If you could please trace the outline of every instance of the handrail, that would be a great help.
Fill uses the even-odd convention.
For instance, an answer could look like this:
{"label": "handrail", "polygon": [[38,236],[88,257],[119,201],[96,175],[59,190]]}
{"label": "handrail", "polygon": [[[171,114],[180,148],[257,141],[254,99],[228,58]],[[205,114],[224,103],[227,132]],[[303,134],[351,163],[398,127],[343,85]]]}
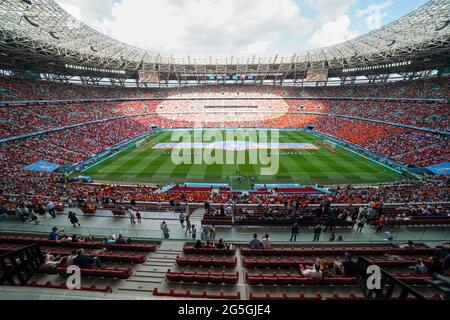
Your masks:
{"label": "handrail", "polygon": [[407,102],[422,102],[445,103],[450,102],[450,99],[438,98],[407,98],[371,97],[317,97],[313,96],[309,97],[299,96],[288,96],[268,97],[260,96],[246,97],[242,96],[230,97],[200,97],[159,97],[137,98],[111,98],[89,99],[78,99],[56,100],[34,100],[12,101],[0,101],[0,107],[12,105],[49,104],[47,103],[56,104],[93,102],[136,101],[160,101],[183,100],[232,100],[230,99],[237,100],[261,99],[270,100],[330,100],[353,101],[374,101]]}
{"label": "handrail", "polygon": [[[10,285],[17,285],[15,284],[25,285],[32,276],[36,270],[38,270],[44,261],[44,257],[39,245],[33,244],[11,252],[0,255],[0,268],[2,272],[0,276],[0,284],[8,283]],[[19,283],[15,283],[17,279]]]}
{"label": "handrail", "polygon": [[363,289],[366,298],[369,298],[383,300],[390,300],[394,298],[393,295],[396,289],[400,289],[400,293],[397,299],[402,300],[406,300],[409,296],[413,296],[418,300],[426,300],[424,296],[410,286],[403,282],[384,270],[380,268],[381,278],[380,284],[380,288],[372,289],[372,290],[367,288],[367,281],[372,274],[367,272],[368,267],[373,265],[367,258],[363,257],[359,257],[357,262],[360,270],[358,277],[357,277],[359,282]]}
{"label": "handrail", "polygon": [[[49,235],[52,227],[56,227],[60,230],[64,230],[67,234],[90,235],[103,238],[109,236],[122,234],[124,237],[128,237],[137,240],[161,240],[163,236],[160,229],[138,229],[128,226],[112,228],[90,227],[83,226],[74,228],[68,225],[54,225],[13,223],[3,220],[0,224],[0,232],[5,233],[13,233]],[[343,241],[331,242],[321,240],[318,244],[331,244],[335,246],[349,244],[374,243],[387,245],[387,241],[382,233],[371,232],[370,234],[364,233],[362,237],[358,237],[347,239],[346,233],[342,233],[343,237]],[[185,232],[180,226],[176,215],[173,219],[165,217],[164,219],[169,223],[170,235],[170,239],[187,241]],[[247,232],[248,226],[239,226],[234,228],[235,232],[225,234],[221,237],[228,242],[248,244],[248,241],[243,239],[241,232]],[[428,235],[433,232],[424,228],[422,234],[413,241],[417,242],[438,242],[450,240],[450,230],[437,241],[434,234]],[[289,240],[290,234],[287,233],[283,234],[274,234],[271,238],[272,244],[280,243],[292,244]],[[312,243],[312,233],[308,233],[302,232],[300,236],[297,240],[297,244],[308,245]],[[394,232],[394,241],[399,242],[404,242],[411,240],[407,233],[398,232]],[[268,226],[256,228],[252,227],[252,233],[257,230],[257,232],[267,232]],[[290,230],[290,227],[281,227],[282,230]],[[196,225],[201,226],[200,221],[194,221]],[[339,229],[336,229],[336,235],[340,234]],[[127,219],[127,217],[119,217],[116,219]],[[150,220],[163,220],[161,219],[150,218]],[[223,231],[230,228],[231,227],[224,227]],[[144,221],[148,219],[144,214]],[[219,226],[215,229],[221,229]]]}
{"label": "handrail", "polygon": [[445,296],[445,300],[450,300],[450,277],[446,276],[448,277],[439,274],[435,274],[432,280],[425,281],[441,291],[443,291]]}

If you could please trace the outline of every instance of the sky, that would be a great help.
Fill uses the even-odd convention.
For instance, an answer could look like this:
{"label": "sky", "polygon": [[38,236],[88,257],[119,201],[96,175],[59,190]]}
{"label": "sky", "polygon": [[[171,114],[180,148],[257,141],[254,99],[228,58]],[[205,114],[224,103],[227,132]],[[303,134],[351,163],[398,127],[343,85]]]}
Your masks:
{"label": "sky", "polygon": [[376,29],[397,19],[425,4],[429,0],[54,0],[67,12],[91,27],[120,41],[142,48],[167,54],[218,55],[290,53],[310,49],[324,47],[343,42]]}

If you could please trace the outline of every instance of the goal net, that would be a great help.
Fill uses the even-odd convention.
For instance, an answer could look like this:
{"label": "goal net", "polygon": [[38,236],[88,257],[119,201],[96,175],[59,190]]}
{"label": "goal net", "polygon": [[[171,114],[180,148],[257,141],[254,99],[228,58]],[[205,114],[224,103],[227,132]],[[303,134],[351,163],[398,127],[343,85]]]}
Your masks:
{"label": "goal net", "polygon": [[335,142],[328,140],[324,140],[323,143],[323,145],[327,147],[332,150],[336,150],[336,148],[337,144]]}
{"label": "goal net", "polygon": [[144,139],[142,140],[141,140],[137,142],[136,143],[136,148],[138,148],[142,146],[146,143],[146,140]]}

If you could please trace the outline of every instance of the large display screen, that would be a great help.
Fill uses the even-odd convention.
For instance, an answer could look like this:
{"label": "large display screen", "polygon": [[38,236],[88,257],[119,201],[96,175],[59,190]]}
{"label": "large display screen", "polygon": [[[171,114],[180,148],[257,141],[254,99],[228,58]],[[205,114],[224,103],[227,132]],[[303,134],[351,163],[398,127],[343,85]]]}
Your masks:
{"label": "large display screen", "polygon": [[207,75],[207,79],[210,81],[214,81],[216,80],[221,81],[226,80],[224,81],[233,80],[243,80],[241,81],[248,80],[254,80],[254,75],[252,74],[240,74],[235,73],[231,74],[211,74]]}
{"label": "large display screen", "polygon": [[322,68],[324,69],[311,68],[307,70],[306,82],[307,81],[327,81],[328,77],[328,69]]}
{"label": "large display screen", "polygon": [[140,70],[139,73],[139,82],[142,83],[159,83],[159,75],[157,71],[147,70]]}

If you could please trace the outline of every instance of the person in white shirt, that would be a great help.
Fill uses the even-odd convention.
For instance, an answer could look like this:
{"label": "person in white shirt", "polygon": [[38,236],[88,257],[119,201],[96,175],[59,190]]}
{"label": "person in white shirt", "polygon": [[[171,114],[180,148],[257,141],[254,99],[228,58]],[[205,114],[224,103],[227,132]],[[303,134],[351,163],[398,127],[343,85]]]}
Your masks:
{"label": "person in white shirt", "polygon": [[270,249],[271,247],[271,240],[268,234],[266,234],[261,241],[262,241],[263,247],[265,249]]}
{"label": "person in white shirt", "polygon": [[179,220],[182,228],[186,227],[184,226],[184,222],[186,218],[186,216],[184,212],[181,212],[179,216]]}
{"label": "person in white shirt", "polygon": [[50,254],[46,254],[44,260],[44,265],[53,269],[57,267],[58,265],[62,263],[63,258],[59,256],[56,256],[56,257]]}
{"label": "person in white shirt", "polygon": [[73,263],[74,259],[78,256],[77,251],[78,250],[73,250],[71,254],[71,255],[68,256],[66,260],[66,265],[69,266],[73,265]]}
{"label": "person in white shirt", "polygon": [[55,208],[55,204],[51,201],[49,201],[46,208],[49,214],[54,218],[56,217]]}
{"label": "person in white shirt", "polygon": [[311,266],[306,268],[305,269],[303,265],[300,265],[300,273],[305,277],[319,279],[323,278],[322,277],[322,273],[320,270],[320,266],[317,264],[313,265],[315,266]]}
{"label": "person in white shirt", "polygon": [[135,214],[132,209],[129,209],[130,223],[134,225],[135,224],[136,224],[135,218]]}
{"label": "person in white shirt", "polygon": [[67,235],[65,235],[58,241],[63,242],[71,242],[72,240],[72,238]]}

